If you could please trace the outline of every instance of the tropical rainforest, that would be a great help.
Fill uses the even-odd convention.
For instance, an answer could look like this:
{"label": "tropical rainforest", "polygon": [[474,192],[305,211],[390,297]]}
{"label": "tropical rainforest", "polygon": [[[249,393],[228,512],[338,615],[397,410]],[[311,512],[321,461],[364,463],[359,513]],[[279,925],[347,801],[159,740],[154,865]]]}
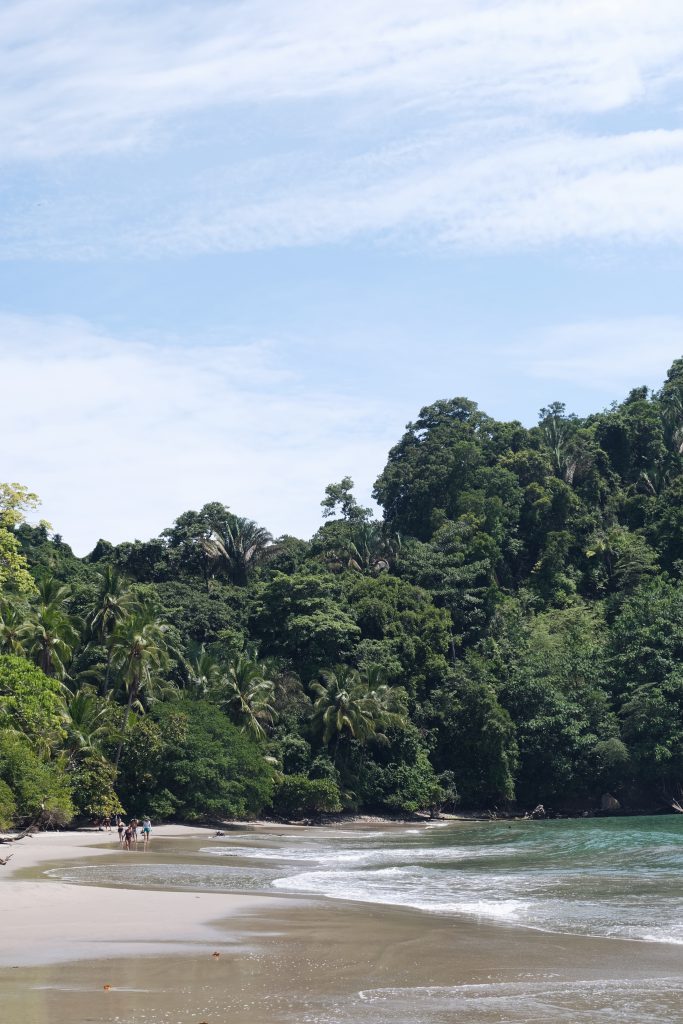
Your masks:
{"label": "tropical rainforest", "polygon": [[0,484],[0,826],[94,819],[119,812],[193,821],[268,814],[297,819],[344,810],[407,813],[423,810],[546,807],[569,811],[596,807],[607,790],[626,808],[653,808],[680,794],[683,763],[683,362],[674,362],[660,391],[638,388],[606,410],[579,419],[556,402],[541,410],[537,425],[495,421],[464,397],[424,407],[391,451],[373,490],[381,519],[356,501],[351,477],[329,485],[322,497],[322,525],[310,540],[279,536],[217,501],[183,513],[156,538],[113,545],[103,539],[82,559],[45,523],[29,524],[38,497],[19,484]]}

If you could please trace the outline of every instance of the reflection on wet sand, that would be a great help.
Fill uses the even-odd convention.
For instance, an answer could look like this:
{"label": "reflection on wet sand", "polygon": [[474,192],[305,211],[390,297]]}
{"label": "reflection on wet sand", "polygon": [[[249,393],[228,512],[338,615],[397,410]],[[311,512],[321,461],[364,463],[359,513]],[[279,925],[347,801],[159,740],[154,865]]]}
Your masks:
{"label": "reflection on wet sand", "polygon": [[124,957],[0,971],[0,996],[4,1019],[30,1024],[70,1024],[74,1022],[168,1024],[297,1022],[301,1024],[438,1024],[552,1022],[683,1022],[683,979],[677,947],[603,939],[545,935],[534,931],[452,920],[405,909],[292,900],[285,906],[264,901],[250,913],[224,922],[226,944],[213,950],[203,943],[179,956]]}

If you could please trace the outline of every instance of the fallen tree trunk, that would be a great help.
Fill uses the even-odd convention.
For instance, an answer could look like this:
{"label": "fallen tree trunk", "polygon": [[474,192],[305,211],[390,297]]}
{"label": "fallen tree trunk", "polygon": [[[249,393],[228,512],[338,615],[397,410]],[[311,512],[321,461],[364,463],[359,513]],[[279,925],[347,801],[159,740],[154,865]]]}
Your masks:
{"label": "fallen tree trunk", "polygon": [[0,837],[0,844],[7,844],[16,842],[30,835],[38,829],[36,823],[34,822],[16,836],[6,837]]}

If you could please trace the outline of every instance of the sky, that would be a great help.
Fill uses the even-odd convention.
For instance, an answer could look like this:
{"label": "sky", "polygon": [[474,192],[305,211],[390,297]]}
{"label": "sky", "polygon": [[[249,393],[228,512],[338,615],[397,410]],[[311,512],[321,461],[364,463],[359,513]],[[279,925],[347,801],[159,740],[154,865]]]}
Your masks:
{"label": "sky", "polygon": [[364,503],[391,447],[424,405],[464,394],[494,417],[534,424],[540,407],[558,399],[579,415],[602,409],[640,385],[659,387],[673,359],[683,355],[683,4],[678,0],[349,0],[340,5],[308,0],[117,0],[5,0],[0,7],[0,479],[24,483],[42,497],[41,515],[82,555],[101,537],[114,541],[155,536],[184,511],[216,499],[279,534],[311,535],[318,526],[325,485],[350,474]]}

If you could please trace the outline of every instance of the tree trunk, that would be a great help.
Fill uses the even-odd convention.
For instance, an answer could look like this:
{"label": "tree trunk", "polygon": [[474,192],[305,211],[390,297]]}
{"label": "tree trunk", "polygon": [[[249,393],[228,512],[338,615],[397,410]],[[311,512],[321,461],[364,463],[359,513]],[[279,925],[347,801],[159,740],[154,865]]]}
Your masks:
{"label": "tree trunk", "polygon": [[111,667],[111,653],[109,649],[107,649],[107,655],[105,676],[104,685],[102,696],[106,697],[108,692],[110,679]]}
{"label": "tree trunk", "polygon": [[114,766],[117,771],[124,742],[133,701],[135,695],[138,687],[137,679],[134,679],[132,683],[127,704],[122,730],[121,737],[117,751]]}
{"label": "tree trunk", "polygon": [[7,844],[16,842],[32,834],[37,828],[36,822],[34,822],[26,828],[19,834],[16,836],[1,838],[0,836],[0,844]]}

